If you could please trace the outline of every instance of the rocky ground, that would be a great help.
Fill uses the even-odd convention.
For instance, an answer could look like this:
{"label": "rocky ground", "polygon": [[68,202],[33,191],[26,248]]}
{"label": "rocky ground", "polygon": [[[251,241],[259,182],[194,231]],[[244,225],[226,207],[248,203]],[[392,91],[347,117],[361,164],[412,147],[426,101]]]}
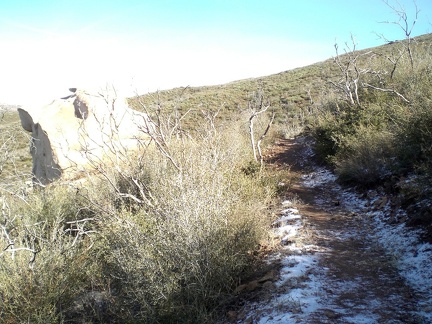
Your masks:
{"label": "rocky ground", "polygon": [[[291,140],[281,140],[270,154],[270,162],[282,169],[289,168],[292,178],[286,198],[282,203],[279,218],[274,224],[274,237],[280,245],[280,250],[266,258],[266,262],[274,268],[257,279],[239,286],[237,292],[244,301],[242,306],[228,313],[230,321],[240,323],[432,323],[432,268],[430,264],[432,257],[432,244],[420,241],[421,231],[406,227],[404,223],[396,224],[388,222],[390,212],[395,219],[394,210],[390,211],[390,199],[374,191],[361,195],[337,185],[336,178],[330,171],[314,162],[309,140],[303,137]],[[404,218],[402,209],[400,219]]]}

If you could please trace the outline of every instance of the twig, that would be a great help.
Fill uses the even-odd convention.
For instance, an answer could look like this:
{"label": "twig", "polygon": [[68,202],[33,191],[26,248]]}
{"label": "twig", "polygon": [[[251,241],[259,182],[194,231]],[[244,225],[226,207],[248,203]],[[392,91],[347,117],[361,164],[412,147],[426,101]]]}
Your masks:
{"label": "twig", "polygon": [[261,168],[263,165],[263,156],[261,151],[261,147],[260,146],[263,139],[264,139],[268,132],[275,118],[275,113],[273,110],[272,116],[264,132],[261,136],[257,142],[257,148],[260,158],[260,162]]}
{"label": "twig", "polygon": [[373,89],[385,92],[390,92],[395,94],[401,98],[404,101],[408,103],[410,103],[410,101],[406,99],[403,95],[393,89],[387,89],[376,87],[367,83],[363,83],[364,86],[369,87]]}

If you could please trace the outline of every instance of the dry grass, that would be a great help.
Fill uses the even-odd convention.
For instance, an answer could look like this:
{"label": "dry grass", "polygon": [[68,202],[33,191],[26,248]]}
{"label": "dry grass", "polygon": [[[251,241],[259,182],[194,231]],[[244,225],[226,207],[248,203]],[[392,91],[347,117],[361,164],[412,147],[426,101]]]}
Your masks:
{"label": "dry grass", "polygon": [[7,212],[0,242],[3,251],[0,264],[0,319],[4,322],[60,322],[64,321],[91,322],[205,322],[213,320],[226,302],[242,276],[246,275],[254,262],[252,253],[266,237],[270,221],[268,210],[274,196],[276,184],[265,180],[264,171],[251,174],[244,172],[252,157],[246,125],[241,116],[239,120],[221,126],[210,124],[202,129],[197,137],[171,138],[165,142],[170,159],[155,147],[148,148],[112,168],[98,168],[84,184],[52,185],[42,191],[36,191],[26,196],[3,197]]}

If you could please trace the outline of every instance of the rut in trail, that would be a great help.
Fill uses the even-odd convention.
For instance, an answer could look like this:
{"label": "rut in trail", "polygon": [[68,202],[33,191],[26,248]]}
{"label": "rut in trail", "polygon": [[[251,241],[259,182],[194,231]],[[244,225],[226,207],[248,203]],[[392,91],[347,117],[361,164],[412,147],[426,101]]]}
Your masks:
{"label": "rut in trail", "polygon": [[[302,225],[295,236],[289,234],[290,228],[285,232],[285,248],[273,258],[282,265],[279,279],[261,301],[246,305],[238,318],[238,323],[428,323],[431,319],[429,311],[431,307],[403,281],[391,259],[380,246],[372,234],[374,223],[367,218],[365,202],[355,198],[337,184],[332,173],[313,162],[313,155],[306,138],[300,137],[294,140],[281,141],[271,154],[271,162],[285,168],[289,168],[296,179],[290,187],[289,195],[297,197],[298,202],[294,204],[301,218]],[[295,209],[286,209],[287,214]],[[292,204],[288,199],[285,204]]]}

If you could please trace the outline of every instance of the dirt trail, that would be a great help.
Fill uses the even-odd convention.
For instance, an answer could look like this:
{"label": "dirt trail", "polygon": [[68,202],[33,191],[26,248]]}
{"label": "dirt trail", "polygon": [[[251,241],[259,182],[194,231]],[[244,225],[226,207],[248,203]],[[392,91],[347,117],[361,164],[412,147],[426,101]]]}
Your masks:
{"label": "dirt trail", "polygon": [[[366,214],[361,211],[366,207],[352,203],[330,173],[317,166],[312,157],[312,152],[306,138],[299,138],[295,140],[280,140],[270,154],[270,163],[280,168],[289,168],[294,178],[288,193],[297,197],[300,202],[296,206],[303,218],[303,230],[301,237],[303,248],[285,251],[278,257],[285,266],[285,272],[295,272],[294,268],[300,261],[302,256],[313,256],[312,262],[305,266],[301,276],[296,277],[295,282],[291,279],[276,285],[268,300],[245,308],[246,316],[238,322],[248,323],[428,323],[419,313],[416,295],[404,282],[391,261],[370,235],[372,222],[365,221]],[[291,289],[291,298],[283,297]],[[295,289],[299,291],[297,295],[292,294]],[[326,181],[317,181],[321,177]]]}

